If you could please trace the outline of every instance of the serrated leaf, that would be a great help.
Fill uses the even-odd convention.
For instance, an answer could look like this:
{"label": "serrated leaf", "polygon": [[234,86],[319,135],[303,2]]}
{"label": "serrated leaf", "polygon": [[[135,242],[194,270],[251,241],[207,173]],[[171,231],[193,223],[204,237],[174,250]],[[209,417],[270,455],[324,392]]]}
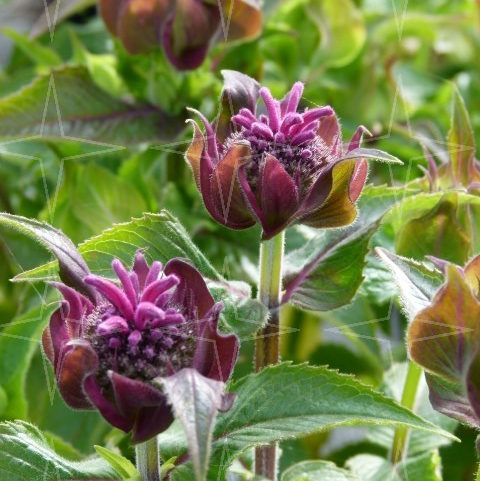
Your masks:
{"label": "serrated leaf", "polygon": [[90,291],[88,287],[83,283],[83,279],[89,272],[88,267],[84,260],[71,240],[67,237],[59,230],[45,223],[40,222],[34,219],[30,219],[5,213],[0,213],[0,225],[15,229],[17,231],[24,234],[37,241],[52,253],[58,260],[60,278],[67,284],[88,295]]}
{"label": "serrated leaf", "polygon": [[117,474],[123,478],[126,478],[130,481],[140,481],[139,474],[135,466],[126,458],[120,454],[117,453],[101,446],[95,445],[94,447],[97,453],[110,464]]}
{"label": "serrated leaf", "polygon": [[98,480],[119,479],[110,465],[101,458],[92,458],[79,462],[69,461],[55,453],[50,447],[42,434],[35,426],[21,421],[14,422],[4,422],[0,424],[0,478],[5,480],[26,481],[50,481],[84,479],[94,479]]}
{"label": "serrated leaf", "polygon": [[334,463],[326,461],[313,460],[311,461],[303,461],[292,466],[285,470],[281,477],[281,481],[361,481],[353,474],[344,469],[338,468]]}
{"label": "serrated leaf", "polygon": [[386,213],[390,211],[400,198],[401,193],[396,189],[383,186],[365,188],[358,204],[359,215],[354,224],[345,229],[329,229],[319,230],[304,228],[310,235],[304,237],[304,242],[296,242],[301,246],[286,255],[284,273],[285,302],[291,299],[291,302],[307,309],[320,310],[330,310],[346,304],[352,299],[363,279],[363,270],[370,240]]}
{"label": "serrated leaf", "polygon": [[377,248],[376,253],[380,258],[390,269],[399,289],[401,301],[409,319],[413,320],[417,313],[430,305],[431,300],[436,292],[443,282],[443,277],[441,273],[435,270],[431,269],[419,262],[399,256],[383,248]]}
{"label": "serrated leaf", "polygon": [[117,143],[121,146],[149,141],[173,139],[183,127],[183,119],[170,118],[157,108],[149,105],[133,105],[112,97],[109,93],[101,89],[94,83],[85,67],[63,67],[52,70],[50,74],[40,76],[28,86],[13,94],[0,100],[0,138],[16,138],[28,136],[39,136],[46,139],[71,138],[103,142]]}
{"label": "serrated leaf", "polygon": [[[438,433],[453,438],[451,434],[445,432],[397,404],[392,400],[349,377],[323,367],[284,364],[268,367],[259,373],[249,375],[231,386],[230,391],[236,393],[236,400],[231,410],[218,416],[214,432],[211,461],[207,479],[212,481],[223,476],[234,458],[250,446],[259,445],[290,438],[296,438],[341,425],[369,424],[395,426],[401,425]],[[186,441],[177,427],[174,426],[159,436],[163,456],[182,455],[186,450]],[[187,463],[176,468],[172,474],[172,480],[176,481],[184,478],[192,467]]]}
{"label": "serrated leaf", "polygon": [[365,263],[364,258],[367,253],[369,240],[377,228],[377,224],[373,224],[364,228],[352,231],[343,238],[329,242],[328,236],[321,233],[303,247],[289,254],[285,260],[284,280],[285,292],[282,302],[291,302],[303,308],[321,311],[330,310],[347,304],[353,297],[363,279],[362,272]]}
{"label": "serrated leaf", "polygon": [[190,456],[193,462],[195,474],[197,481],[204,481],[207,473],[214,424],[217,413],[221,407],[225,388],[225,384],[202,376],[196,369],[181,369],[176,375],[156,380],[162,386],[172,406],[175,416],[181,423],[188,441]]}
{"label": "serrated leaf", "polygon": [[[241,338],[250,337],[262,327],[267,318],[267,311],[261,303],[251,298],[250,286],[240,282],[229,282],[224,280],[199,249],[194,244],[179,221],[167,211],[164,210],[157,214],[146,213],[142,218],[134,219],[129,222],[117,224],[98,235],[87,240],[78,246],[78,250],[92,272],[99,275],[112,276],[111,262],[114,258],[118,258],[127,265],[131,265],[136,251],[143,248],[148,261],[158,260],[164,263],[175,257],[186,258],[206,277],[215,299],[224,303],[224,309],[222,313],[222,326],[224,330],[236,333]],[[55,261],[19,274],[13,280],[17,282],[26,281],[43,281],[56,280],[57,265]]]}
{"label": "serrated leaf", "polygon": [[405,460],[393,467],[389,461],[377,456],[371,455],[359,455],[347,461],[347,467],[363,481],[432,481],[443,481],[440,475],[441,469],[441,460],[437,450],[423,455]]}
{"label": "serrated leaf", "polygon": [[[92,272],[101,275],[112,276],[111,263],[114,258],[118,258],[127,265],[131,265],[135,252],[139,249],[145,249],[145,255],[149,261],[158,260],[165,262],[174,257],[188,258],[203,274],[213,280],[219,280],[220,276],[190,239],[186,231],[176,218],[164,210],[157,214],[146,213],[143,217],[134,219],[129,222],[117,224],[80,244],[78,250]],[[56,273],[56,266],[55,262],[21,273],[15,277],[13,281],[38,281],[53,280],[52,273]]]}

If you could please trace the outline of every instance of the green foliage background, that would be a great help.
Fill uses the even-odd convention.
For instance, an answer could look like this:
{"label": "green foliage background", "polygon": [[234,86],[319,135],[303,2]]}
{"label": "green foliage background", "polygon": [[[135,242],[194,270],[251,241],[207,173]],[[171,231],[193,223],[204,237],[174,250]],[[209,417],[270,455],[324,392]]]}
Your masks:
{"label": "green foliage background", "polygon": [[[71,11],[61,9],[57,24],[50,31],[39,11],[21,34],[7,19],[20,14],[8,0],[2,0],[0,10],[2,48],[11,43],[11,54],[0,69],[0,211],[43,220],[63,230],[75,243],[81,243],[115,224],[165,209],[180,219],[192,239],[215,269],[228,279],[241,280],[255,287],[259,230],[233,232],[216,225],[206,213],[182,156],[192,134],[185,126],[187,105],[214,117],[222,84],[221,69],[235,69],[255,77],[281,97],[297,79],[306,83],[304,106],[332,105],[340,116],[346,139],[362,123],[374,134],[367,146],[382,149],[402,159],[404,167],[372,163],[368,182],[378,186],[367,188],[360,202],[360,217],[354,229],[329,233],[318,239],[310,229],[294,228],[287,235],[287,273],[304,254],[319,255],[326,246],[336,245],[332,255],[310,282],[319,289],[326,278],[346,297],[337,302],[344,305],[353,295],[346,287],[362,283],[351,304],[332,311],[316,313],[288,305],[283,312],[282,358],[298,362],[329,365],[399,399],[404,373],[406,319],[397,300],[398,291],[389,272],[369,250],[376,244],[418,259],[430,253],[426,237],[412,220],[426,214],[442,197],[450,224],[447,252],[459,255],[451,260],[463,262],[478,250],[475,240],[480,238],[459,221],[458,205],[479,205],[464,193],[453,199],[425,192],[420,166],[427,167],[421,142],[445,160],[450,147],[445,141],[449,129],[453,83],[464,98],[477,144],[480,139],[480,4],[471,0],[289,0],[281,1],[264,0],[265,30],[258,39],[245,43],[215,45],[201,69],[186,74],[174,71],[159,50],[145,56],[129,56],[108,33],[91,2],[66,2],[77,6]],[[33,434],[72,462],[94,452],[93,444],[118,447],[125,456],[133,458],[125,435],[111,428],[94,412],[75,413],[66,407],[55,390],[52,371],[39,350],[39,338],[53,307],[54,294],[40,284],[10,283],[10,279],[51,260],[51,256],[32,241],[15,232],[0,227],[0,417],[4,420],[20,419],[36,424],[46,435]],[[379,479],[392,469],[385,459],[393,434],[383,428],[352,428],[340,427],[282,443],[281,470],[303,460],[326,460],[346,469],[339,471],[330,462],[303,466],[314,479]],[[398,471],[398,479],[455,481],[472,478],[475,469],[474,432],[432,411],[424,391],[418,410],[424,417],[461,438],[460,445],[433,433],[412,435],[407,459]],[[249,374],[253,343],[244,341],[236,375]],[[347,277],[330,278],[331,266],[345,256],[351,260]],[[80,250],[91,254],[99,269],[107,264],[94,253],[103,249],[89,240]],[[242,462],[231,467],[240,480],[250,461],[248,452]],[[282,481],[300,480],[292,469],[285,471]],[[374,466],[375,478],[361,470],[365,465]],[[35,39],[27,34],[34,28]]]}

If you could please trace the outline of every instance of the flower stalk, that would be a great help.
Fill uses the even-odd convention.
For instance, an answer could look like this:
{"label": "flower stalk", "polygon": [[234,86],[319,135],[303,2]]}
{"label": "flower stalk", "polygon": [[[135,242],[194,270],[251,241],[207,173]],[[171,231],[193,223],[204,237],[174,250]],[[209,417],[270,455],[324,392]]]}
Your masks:
{"label": "flower stalk", "polygon": [[[258,291],[259,300],[269,309],[269,322],[259,334],[256,341],[255,366],[257,372],[269,365],[279,363],[279,338],[280,310],[282,279],[282,271],[285,231],[282,231],[271,239],[261,242],[260,247],[260,258],[259,262],[260,272]],[[255,474],[275,481],[277,472],[277,453],[278,449],[276,443],[270,446],[257,447],[255,453]]]}
{"label": "flower stalk", "polygon": [[[415,402],[420,381],[422,373],[422,370],[420,366],[414,362],[410,361],[408,365],[408,369],[401,400],[401,405],[411,410],[413,409]],[[391,458],[392,463],[395,464],[401,462],[405,456],[408,443],[408,428],[401,426],[395,430],[392,447]]]}
{"label": "flower stalk", "polygon": [[157,437],[153,437],[153,438],[143,443],[137,444],[135,448],[136,450],[136,465],[142,481],[160,481],[161,479],[160,459],[158,447]]}

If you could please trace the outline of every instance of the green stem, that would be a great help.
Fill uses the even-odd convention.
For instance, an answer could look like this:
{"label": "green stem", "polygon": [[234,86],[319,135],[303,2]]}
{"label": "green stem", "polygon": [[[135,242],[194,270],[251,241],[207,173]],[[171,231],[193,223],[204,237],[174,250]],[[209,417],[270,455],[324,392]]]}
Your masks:
{"label": "green stem", "polygon": [[[280,319],[279,312],[281,299],[283,255],[284,251],[284,230],[269,240],[260,243],[260,259],[259,263],[260,273],[258,288],[258,298],[269,310],[270,315],[268,323],[256,339],[255,367],[257,372],[269,365],[279,363],[279,333]],[[275,481],[277,476],[277,468],[278,448],[275,443],[269,446],[255,448],[255,473],[260,476]]]}
{"label": "green stem", "polygon": [[160,460],[158,447],[157,436],[147,441],[136,445],[136,465],[142,481],[160,481],[161,477]]}
{"label": "green stem", "polygon": [[477,472],[475,477],[475,481],[480,481],[480,464],[477,469]]}
{"label": "green stem", "polygon": [[[410,361],[408,365],[408,369],[401,400],[401,405],[411,410],[413,409],[422,373],[421,367],[415,363]],[[391,459],[392,463],[395,464],[403,460],[406,452],[409,428],[402,426],[396,429],[395,432],[392,446]]]}

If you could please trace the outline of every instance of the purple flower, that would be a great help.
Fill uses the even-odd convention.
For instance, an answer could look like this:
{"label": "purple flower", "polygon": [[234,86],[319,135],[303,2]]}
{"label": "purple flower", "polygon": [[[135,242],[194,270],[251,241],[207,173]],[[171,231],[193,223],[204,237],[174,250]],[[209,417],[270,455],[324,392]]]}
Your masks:
{"label": "purple flower", "polygon": [[97,409],[110,424],[127,432],[132,431],[132,442],[142,442],[165,430],[172,422],[173,416],[165,395],[151,382],[157,377],[167,377],[184,368],[195,368],[204,376],[225,382],[231,373],[237,357],[238,343],[236,336],[220,334],[217,329],[222,303],[215,303],[203,279],[197,270],[183,260],[171,259],[163,269],[161,262],[154,261],[150,267],[141,252],[137,252],[132,271],[128,272],[120,260],[114,260],[112,266],[120,282],[114,283],[105,278],[90,274],[83,281],[94,290],[93,301],[70,287],[60,283],[54,283],[65,299],[54,313],[43,335],[43,347],[54,368],[59,390],[66,403],[76,409]]}
{"label": "purple flower", "polygon": [[[304,85],[298,81],[281,101],[274,99],[267,88],[259,86],[253,79],[235,72],[225,72],[226,82],[223,94],[224,107],[214,127],[201,113],[197,112],[205,127],[205,136],[195,121],[193,141],[186,154],[207,209],[214,219],[225,226],[235,229],[246,229],[258,223],[263,227],[263,239],[269,239],[291,224],[300,223],[319,228],[349,225],[356,217],[356,202],[364,186],[368,171],[366,160],[350,153],[359,147],[365,128],[359,127],[344,152],[339,122],[332,108],[327,106],[301,110],[300,106]],[[264,113],[257,112],[256,105],[260,96],[264,105]],[[235,115],[228,117],[232,107]]]}

